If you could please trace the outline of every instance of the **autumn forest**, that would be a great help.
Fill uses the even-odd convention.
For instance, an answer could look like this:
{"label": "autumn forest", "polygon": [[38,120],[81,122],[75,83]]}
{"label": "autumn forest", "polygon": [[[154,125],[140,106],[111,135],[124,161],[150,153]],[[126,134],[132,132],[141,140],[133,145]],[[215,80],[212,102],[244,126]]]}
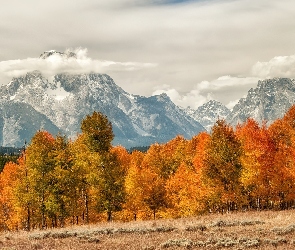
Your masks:
{"label": "autumn forest", "polygon": [[117,220],[124,221],[163,218],[172,218],[192,216],[204,213],[221,213],[240,210],[261,210],[268,209],[279,210],[293,208],[295,204],[295,105],[282,118],[269,125],[264,124],[260,125],[255,121],[250,119],[234,128],[223,120],[217,120],[210,133],[203,132],[188,140],[179,136],[164,144],[154,143],[146,152],[134,151],[130,153],[122,146],[112,146],[113,134],[112,127],[106,116],[98,112],[86,116],[81,125],[81,132],[74,141],[60,134],[55,137],[45,131],[38,131],[24,150],[16,163],[8,161],[0,175],[0,230],[26,230],[64,227],[68,225],[94,223],[105,220]]}

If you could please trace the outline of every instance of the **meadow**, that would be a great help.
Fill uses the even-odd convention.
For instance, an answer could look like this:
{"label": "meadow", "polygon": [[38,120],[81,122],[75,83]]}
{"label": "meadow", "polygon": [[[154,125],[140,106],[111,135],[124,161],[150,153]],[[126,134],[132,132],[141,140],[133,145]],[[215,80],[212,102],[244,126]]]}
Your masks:
{"label": "meadow", "polygon": [[194,217],[181,218],[177,219],[165,219],[144,221],[122,222],[104,222],[96,224],[45,230],[36,230],[29,232],[24,231],[12,232],[2,232],[0,236],[0,249],[5,250],[27,250],[36,249],[53,250],[98,249],[102,250],[107,249],[153,250],[158,249],[246,249],[295,249],[295,210],[286,210],[284,211],[261,211],[233,212],[225,214],[211,214]]}

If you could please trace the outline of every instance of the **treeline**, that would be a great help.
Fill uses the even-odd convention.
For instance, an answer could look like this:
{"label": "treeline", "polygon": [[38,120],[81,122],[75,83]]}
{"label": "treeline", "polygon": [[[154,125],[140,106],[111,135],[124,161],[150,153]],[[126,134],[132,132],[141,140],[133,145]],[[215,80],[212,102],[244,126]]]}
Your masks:
{"label": "treeline", "polygon": [[210,133],[201,133],[189,140],[179,136],[165,144],[152,144],[147,152],[133,151],[129,153],[122,146],[112,147],[113,134],[111,125],[106,116],[97,112],[87,116],[82,122],[81,127],[82,132],[74,142],[61,135],[54,137],[45,131],[38,131],[16,163],[7,163],[0,176],[0,225],[3,230],[9,230],[57,227],[61,227],[71,224],[80,224],[93,223],[103,220],[128,220],[190,216],[208,212],[221,212],[250,209],[286,209],[294,207],[295,195],[295,105],[284,116],[268,127],[250,119],[234,129],[223,120],[218,120]]}

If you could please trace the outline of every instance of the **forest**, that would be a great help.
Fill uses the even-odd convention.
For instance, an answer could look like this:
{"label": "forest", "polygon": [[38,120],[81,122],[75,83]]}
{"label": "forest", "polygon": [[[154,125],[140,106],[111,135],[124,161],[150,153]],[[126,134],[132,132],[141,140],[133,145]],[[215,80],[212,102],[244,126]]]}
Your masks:
{"label": "forest", "polygon": [[135,151],[129,152],[122,146],[112,146],[113,135],[112,126],[107,117],[99,112],[87,115],[81,123],[81,132],[74,141],[60,134],[54,137],[46,131],[38,131],[16,161],[6,163],[0,175],[0,230],[27,230],[63,227],[69,225],[95,223],[102,221],[125,221],[150,219],[187,217],[208,213],[220,213],[249,210],[280,210],[293,208],[295,199],[295,106],[292,106],[282,118],[277,120],[269,126],[265,123],[260,125],[251,118],[234,128],[223,120],[217,120],[210,133],[203,132],[188,140],[179,135],[165,144],[153,143],[146,152]]}

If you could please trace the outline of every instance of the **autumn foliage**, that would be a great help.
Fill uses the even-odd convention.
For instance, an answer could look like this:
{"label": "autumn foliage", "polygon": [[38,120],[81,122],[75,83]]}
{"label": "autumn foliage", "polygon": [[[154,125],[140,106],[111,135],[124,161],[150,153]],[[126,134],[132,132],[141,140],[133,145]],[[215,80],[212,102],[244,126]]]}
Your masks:
{"label": "autumn foliage", "polygon": [[61,135],[54,137],[45,131],[38,131],[17,161],[7,163],[0,175],[0,230],[31,230],[36,228],[61,227],[72,224],[85,224],[105,220],[133,220],[191,216],[208,212],[225,212],[239,210],[285,209],[294,207],[295,195],[295,105],[282,117],[269,126],[250,119],[234,128],[223,120],[217,120],[210,133],[201,133],[188,140],[179,135],[165,144],[154,143],[146,153],[135,151],[129,154],[123,146],[112,147],[111,142],[114,137],[111,124],[103,114],[95,112],[84,119],[81,124],[82,133],[72,141]]}

